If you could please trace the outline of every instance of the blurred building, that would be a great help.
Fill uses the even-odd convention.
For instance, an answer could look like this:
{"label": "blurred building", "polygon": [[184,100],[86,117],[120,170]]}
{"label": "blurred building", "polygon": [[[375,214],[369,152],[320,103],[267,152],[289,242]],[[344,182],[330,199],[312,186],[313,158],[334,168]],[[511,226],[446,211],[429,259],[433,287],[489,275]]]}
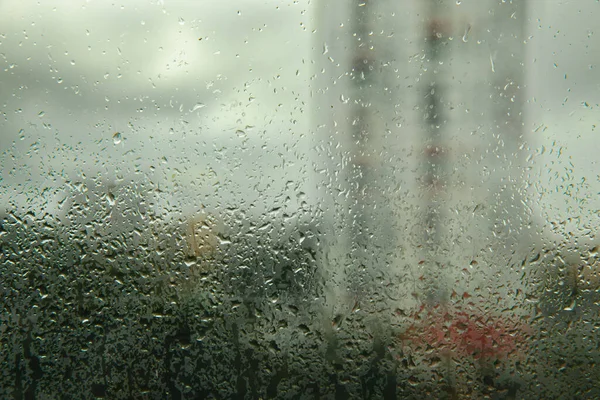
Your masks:
{"label": "blurred building", "polygon": [[427,297],[443,302],[456,287],[469,288],[460,278],[459,271],[483,261],[487,268],[496,261],[506,261],[518,246],[534,241],[530,236],[531,214],[527,214],[523,190],[525,74],[525,26],[528,22],[525,3],[488,1],[472,3],[433,0],[398,2],[389,1],[331,2],[321,4],[318,12],[320,33],[315,45],[320,79],[315,96],[317,135],[328,170],[336,172],[325,175],[323,194],[331,221],[332,252],[337,252],[333,276],[350,299],[363,296],[384,284],[394,283],[394,298],[411,299],[417,277],[425,276]]}

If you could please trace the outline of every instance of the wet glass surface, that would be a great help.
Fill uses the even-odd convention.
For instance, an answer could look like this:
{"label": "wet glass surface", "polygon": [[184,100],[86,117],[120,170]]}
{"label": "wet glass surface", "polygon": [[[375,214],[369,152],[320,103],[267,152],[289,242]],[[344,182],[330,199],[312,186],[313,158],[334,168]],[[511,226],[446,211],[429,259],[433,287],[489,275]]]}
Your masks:
{"label": "wet glass surface", "polygon": [[594,2],[441,1],[233,1],[216,4],[176,1],[0,3],[0,398],[13,398],[416,399],[465,399],[598,398],[599,244],[596,234],[600,207],[597,126],[598,90],[596,72],[600,44],[594,32],[599,10]]}

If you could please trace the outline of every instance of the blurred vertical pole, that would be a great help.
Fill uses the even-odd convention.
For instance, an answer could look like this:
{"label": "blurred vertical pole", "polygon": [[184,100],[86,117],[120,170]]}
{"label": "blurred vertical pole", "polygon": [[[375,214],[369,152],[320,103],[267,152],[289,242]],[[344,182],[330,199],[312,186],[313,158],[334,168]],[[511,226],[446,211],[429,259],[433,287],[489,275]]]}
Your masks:
{"label": "blurred vertical pole", "polygon": [[327,310],[335,314],[344,313],[357,296],[360,284],[359,271],[364,265],[364,252],[366,242],[364,206],[365,188],[369,168],[366,156],[369,118],[367,89],[372,66],[369,61],[368,22],[369,4],[363,1],[332,0],[318,3],[316,47],[317,57],[316,83],[313,95],[315,106],[316,140],[317,160],[314,167],[321,178],[320,191],[323,197],[321,204],[325,216],[323,230],[324,261],[322,273],[326,283],[325,291]]}
{"label": "blurred vertical pole", "polygon": [[372,85],[373,63],[372,50],[373,44],[369,33],[372,14],[372,0],[357,0],[353,7],[352,30],[353,35],[351,52],[351,94],[350,98],[352,102],[350,113],[350,155],[351,161],[350,165],[349,182],[352,200],[350,210],[351,225],[349,230],[351,247],[350,251],[354,267],[350,283],[352,292],[357,291],[361,280],[365,279],[365,268],[368,263],[369,235],[369,212],[367,208],[373,193],[369,193],[369,178],[373,174],[374,160],[369,148],[373,121],[372,114]]}
{"label": "blurred vertical pole", "polygon": [[435,248],[440,239],[440,228],[439,223],[441,210],[438,204],[440,191],[443,184],[441,177],[442,171],[441,160],[443,144],[443,140],[440,123],[442,108],[440,102],[442,87],[439,74],[435,73],[436,66],[442,58],[442,44],[444,23],[438,14],[439,0],[430,0],[428,10],[428,20],[426,32],[426,51],[428,63],[426,84],[424,96],[425,104],[424,128],[425,132],[425,146],[424,153],[426,165],[426,169],[424,182],[427,190],[427,208],[425,218],[425,240],[429,249]]}
{"label": "blurred vertical pole", "polygon": [[[523,177],[524,153],[522,146],[524,142],[523,132],[524,110],[524,77],[526,4],[526,0],[516,1],[498,1],[495,11],[494,25],[490,28],[492,37],[498,39],[494,45],[495,52],[490,54],[491,72],[490,81],[495,99],[492,103],[492,116],[501,151],[498,168],[500,172],[495,182],[494,194],[498,203],[491,218],[493,236],[505,237],[516,246],[529,244],[524,238],[529,224],[524,203],[524,194],[520,188]],[[511,253],[515,249],[508,249]]]}
{"label": "blurred vertical pole", "polygon": [[[424,219],[423,223],[424,253],[431,268],[440,264],[440,246],[443,239],[442,220],[444,218],[443,195],[447,185],[445,178],[445,159],[446,155],[444,131],[446,121],[443,115],[444,109],[442,102],[443,94],[446,89],[444,63],[448,32],[451,21],[442,15],[442,0],[428,0],[425,6],[426,29],[425,34],[425,49],[427,62],[426,66],[427,70],[424,81],[424,95],[423,138],[424,146],[423,153],[425,166],[423,172],[424,200]],[[429,290],[428,296],[440,300],[443,295],[440,291],[443,277],[439,276],[437,267],[426,272],[432,286]]]}
{"label": "blurred vertical pole", "polygon": [[[319,140],[324,139],[316,148],[323,153],[327,168],[321,174],[325,180],[323,192],[325,196],[322,205],[331,219],[327,225],[334,228],[328,239],[326,276],[337,290],[332,290],[337,302],[355,300],[373,295],[376,283],[386,271],[394,246],[392,215],[389,204],[389,192],[384,192],[394,178],[388,174],[393,168],[382,163],[385,144],[383,134],[393,115],[394,108],[390,100],[390,89],[383,85],[381,56],[377,44],[390,46],[391,40],[382,41],[381,29],[390,30],[391,19],[377,12],[387,0],[333,0],[320,3],[320,33],[318,49],[321,62],[318,69],[320,82],[316,94]],[[379,30],[374,25],[377,21]]]}

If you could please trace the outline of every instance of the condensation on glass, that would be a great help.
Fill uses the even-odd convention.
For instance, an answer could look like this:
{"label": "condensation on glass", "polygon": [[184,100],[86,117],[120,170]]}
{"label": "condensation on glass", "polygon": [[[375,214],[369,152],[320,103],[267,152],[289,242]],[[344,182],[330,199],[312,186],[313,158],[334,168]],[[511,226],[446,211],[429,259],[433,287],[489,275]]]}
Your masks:
{"label": "condensation on glass", "polygon": [[11,0],[0,3],[0,155],[0,398],[287,398],[456,399],[599,398],[598,346],[600,171],[597,161],[599,108],[597,4],[590,0],[564,2],[492,0],[264,1],[194,2],[174,1],[83,2],[36,2]]}

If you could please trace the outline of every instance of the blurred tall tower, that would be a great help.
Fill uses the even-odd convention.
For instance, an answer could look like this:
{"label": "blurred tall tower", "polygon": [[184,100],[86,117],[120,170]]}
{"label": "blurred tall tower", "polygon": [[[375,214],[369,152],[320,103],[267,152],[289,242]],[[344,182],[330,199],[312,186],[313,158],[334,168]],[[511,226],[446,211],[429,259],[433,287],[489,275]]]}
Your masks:
{"label": "blurred tall tower", "polygon": [[475,260],[490,258],[489,251],[510,253],[521,240],[520,232],[527,223],[519,186],[522,163],[523,77],[525,2],[502,2],[493,0],[465,3],[441,0],[395,2],[386,0],[349,2],[338,0],[321,5],[319,26],[317,80],[314,97],[316,103],[317,149],[324,160],[320,170],[324,179],[323,204],[331,228],[330,263],[324,266],[332,276],[337,289],[359,298],[386,285],[394,286],[392,299],[410,298],[416,278],[422,276],[429,287],[427,295],[441,302],[451,292],[460,270]]}

